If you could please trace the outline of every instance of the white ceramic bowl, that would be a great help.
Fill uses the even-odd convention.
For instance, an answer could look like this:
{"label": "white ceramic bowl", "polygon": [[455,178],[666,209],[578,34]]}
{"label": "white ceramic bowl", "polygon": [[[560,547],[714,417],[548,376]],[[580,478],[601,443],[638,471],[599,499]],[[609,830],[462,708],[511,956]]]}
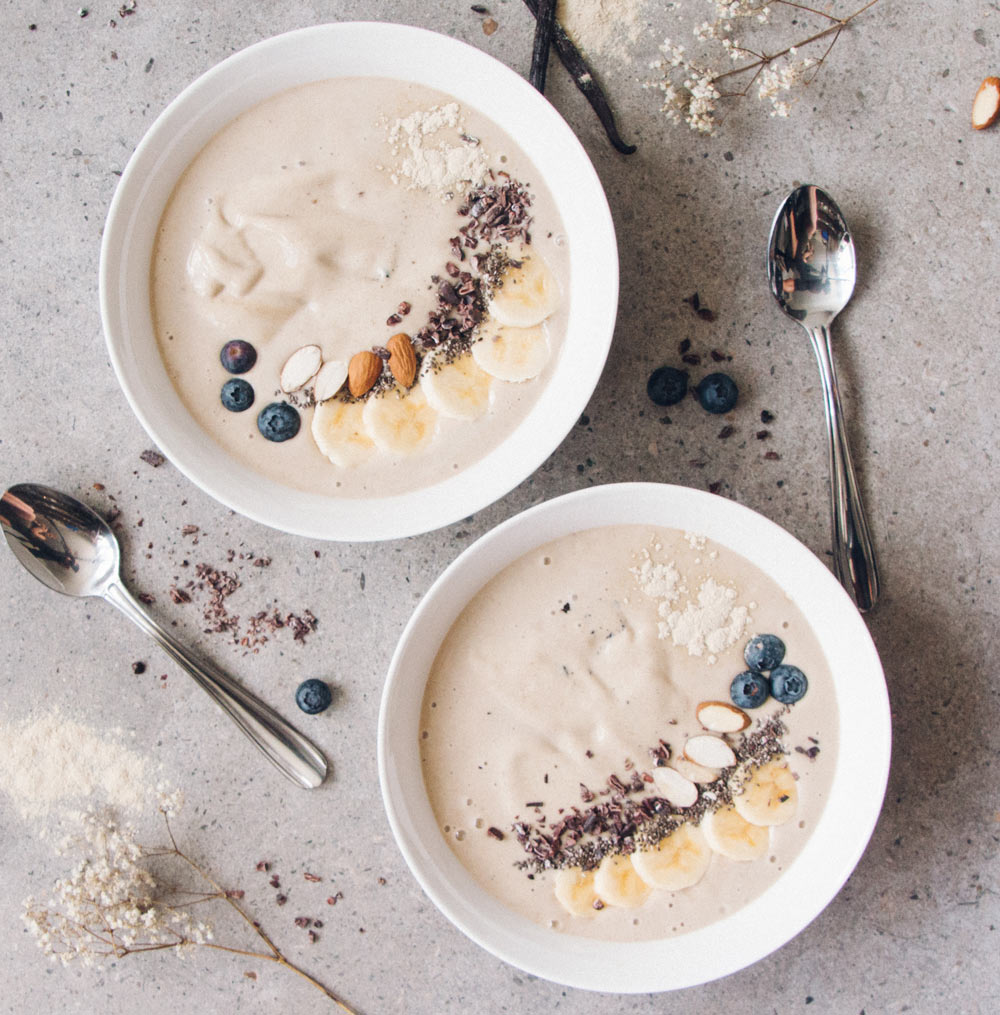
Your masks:
{"label": "white ceramic bowl", "polygon": [[[610,345],[617,308],[618,265],[613,223],[600,182],[582,146],[554,108],[520,76],[483,52],[461,42],[417,28],[377,23],[340,23],[302,29],[261,42],[226,59],[187,87],[154,122],[131,158],[111,204],[102,244],[100,274],[101,311],[110,357],[130,405],[151,438],[184,474],[209,494],[239,512],[278,529],[318,538],[365,540],[396,538],[434,529],[465,517],[499,498],[533,472],[561,442],[583,410],[598,381]],[[473,466],[439,484],[412,493],[379,499],[337,499],[301,492],[272,482],[234,461],[204,433],[185,408],[168,380],[154,337],[149,298],[149,274],[152,249],[159,220],[178,177],[209,139],[240,113],[280,91],[307,82],[340,76],[382,76],[416,82],[450,93],[463,103],[481,111],[516,139],[552,191],[568,237],[570,256],[569,317],[566,337],[554,374],[529,415],[504,443]]]}
{"label": "white ceramic bowl", "polygon": [[[383,798],[397,843],[423,890],[460,930],[490,952],[527,972],[574,987],[626,993],[686,988],[733,972],[762,958],[801,931],[833,898],[856,865],[872,833],[882,802],[889,769],[891,730],[887,692],[879,659],[866,627],[846,593],[823,564],[788,532],[756,513],[724,498],[686,488],[651,484],[622,484],[589,488],[536,506],[498,526],[463,552],[434,583],[407,624],[390,665],[379,720],[378,759]],[[491,577],[532,549],[570,533],[600,526],[635,523],[664,526],[702,534],[744,556],[778,583],[799,606],[812,627],[836,677],[839,747],[830,799],[803,850],[769,890],[743,908],[705,928],[654,942],[607,943],[548,930],[505,908],[474,881],[449,848],[436,823],[424,787],[418,748],[421,705],[427,675],[443,638],[465,605]]]}

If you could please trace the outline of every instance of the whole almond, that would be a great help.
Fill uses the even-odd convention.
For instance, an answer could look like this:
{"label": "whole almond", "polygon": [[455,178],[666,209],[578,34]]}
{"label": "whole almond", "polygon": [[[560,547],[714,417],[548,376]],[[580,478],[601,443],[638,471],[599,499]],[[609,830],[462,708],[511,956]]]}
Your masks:
{"label": "whole almond", "polygon": [[390,337],[386,345],[390,355],[388,362],[389,368],[397,382],[402,388],[409,388],[415,379],[417,366],[416,355],[410,337],[404,333],[398,333]]}
{"label": "whole almond", "polygon": [[359,398],[366,394],[375,384],[382,372],[382,360],[373,352],[366,350],[356,353],[350,360],[348,366],[348,387],[352,396]]}

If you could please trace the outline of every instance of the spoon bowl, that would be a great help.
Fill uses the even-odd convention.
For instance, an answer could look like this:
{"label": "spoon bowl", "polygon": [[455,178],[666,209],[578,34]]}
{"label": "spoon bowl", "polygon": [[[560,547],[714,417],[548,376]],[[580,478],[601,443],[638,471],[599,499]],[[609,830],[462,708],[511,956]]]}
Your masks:
{"label": "spoon bowl", "polygon": [[59,491],[37,484],[18,484],[8,489],[0,499],[0,524],[7,542],[17,559],[31,574],[50,589],[71,597],[99,597],[113,604],[155,640],[173,660],[186,670],[235,722],[246,735],[284,775],[303,788],[319,787],[327,773],[327,764],[320,751],[274,711],[209,662],[198,658],[153,620],[120,581],[120,546],[109,525],[85,504]]}
{"label": "spoon bowl", "polygon": [[852,297],[857,273],[854,242],[841,211],[829,195],[812,184],[793,189],[778,210],[771,229],[767,261],[770,289],[782,311],[805,329],[810,338],[820,371],[828,433],[831,486],[833,556],[838,577],[853,597],[859,610],[865,612],[874,606],[880,594],[879,579],[865,513],[849,449],[832,353],[830,324]]}
{"label": "spoon bowl", "polygon": [[853,293],[857,273],[854,243],[841,211],[828,195],[814,186],[799,187],[787,198],[775,219],[771,235],[768,265],[771,289],[782,310],[805,327],[828,326],[849,301]]}
{"label": "spoon bowl", "polygon": [[0,521],[8,544],[22,565],[35,577],[53,591],[73,597],[102,596],[104,588],[118,576],[120,564],[119,545],[107,523],[87,506],[50,488],[34,484],[19,484],[9,489],[0,500]]}

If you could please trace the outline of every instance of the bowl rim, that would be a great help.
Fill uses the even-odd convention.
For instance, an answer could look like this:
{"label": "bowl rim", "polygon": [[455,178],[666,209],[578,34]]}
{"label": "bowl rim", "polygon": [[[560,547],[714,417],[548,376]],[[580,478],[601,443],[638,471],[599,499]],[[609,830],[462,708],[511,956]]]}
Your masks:
{"label": "bowl rim", "polygon": [[[825,565],[790,533],[758,513],[733,501],[690,488],[650,483],[620,483],[581,489],[535,506],[498,525],[464,550],[431,585],[404,628],[389,665],[379,713],[377,753],[381,791],[389,825],[410,870],[429,898],[459,930],[493,955],[531,974],[575,988],[620,993],[641,993],[681,989],[729,975],[765,957],[800,933],[834,898],[859,861],[875,828],[888,780],[892,736],[888,694],[876,647],[853,602]],[[508,563],[559,536],[604,524],[663,525],[702,534],[744,556],[771,576],[801,608],[837,675],[839,749],[829,798],[805,847],[771,887],[741,909],[704,928],[657,941],[609,943],[552,932],[507,909],[480,888],[456,858],[437,829],[419,770],[419,707],[430,662],[455,618],[474,593]]]}
{"label": "bowl rim", "polygon": [[[254,520],[292,534],[324,539],[370,541],[407,537],[450,525],[498,500],[534,472],[571,431],[599,381],[610,348],[617,311],[619,271],[614,225],[601,182],[581,143],[557,110],[520,75],[487,53],[463,41],[415,26],[361,21],[322,24],[296,29],[255,43],[225,58],[194,79],[162,110],[136,146],[109,205],[100,251],[99,296],[103,331],[112,366],[131,409],[152,440],[189,480],[222,504]],[[181,162],[181,172],[208,139],[247,107],[286,88],[324,78],[350,75],[394,77],[437,87],[487,115],[516,140],[552,190],[569,239],[571,306],[563,349],[551,378],[522,422],[497,448],[453,477],[412,492],[385,497],[340,498],[311,494],[275,483],[234,460],[191,419],[166,376],[148,317],[148,266],[156,225],[179,173],[167,169],[186,145],[191,149]],[[558,189],[545,169],[557,164],[563,172]],[[586,229],[573,228],[565,220],[569,212],[582,222],[586,208]]]}

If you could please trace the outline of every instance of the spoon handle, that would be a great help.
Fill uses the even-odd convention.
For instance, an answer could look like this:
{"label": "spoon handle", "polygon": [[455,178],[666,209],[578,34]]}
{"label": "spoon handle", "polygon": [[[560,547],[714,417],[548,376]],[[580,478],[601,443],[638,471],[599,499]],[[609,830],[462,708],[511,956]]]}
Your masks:
{"label": "spoon handle", "polygon": [[825,412],[828,429],[831,485],[833,554],[838,578],[851,593],[860,612],[868,612],[878,600],[880,589],[877,567],[863,504],[849,449],[832,354],[829,328],[821,325],[809,330],[820,371],[824,397]]}
{"label": "spoon handle", "polygon": [[296,731],[272,709],[211,664],[198,658],[154,621],[120,582],[112,582],[102,594],[105,599],[120,610],[150,636],[173,660],[190,674],[195,680],[236,723],[244,733],[283,774],[302,788],[317,788],[327,775],[327,763],[316,747]]}

